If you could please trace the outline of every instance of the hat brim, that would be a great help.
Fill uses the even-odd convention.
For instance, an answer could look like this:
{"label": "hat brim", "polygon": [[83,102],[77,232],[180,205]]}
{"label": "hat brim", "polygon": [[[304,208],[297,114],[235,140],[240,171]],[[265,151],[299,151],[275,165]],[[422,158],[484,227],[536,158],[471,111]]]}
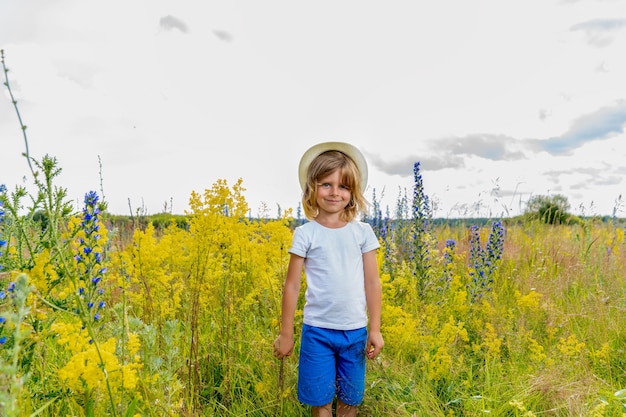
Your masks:
{"label": "hat brim", "polygon": [[343,142],[323,142],[315,145],[308,149],[303,155],[300,161],[298,170],[301,189],[304,190],[307,182],[307,174],[309,166],[314,159],[323,152],[334,150],[340,151],[348,156],[355,162],[360,174],[360,178],[361,192],[365,192],[368,178],[368,168],[367,163],[362,153],[353,145]]}

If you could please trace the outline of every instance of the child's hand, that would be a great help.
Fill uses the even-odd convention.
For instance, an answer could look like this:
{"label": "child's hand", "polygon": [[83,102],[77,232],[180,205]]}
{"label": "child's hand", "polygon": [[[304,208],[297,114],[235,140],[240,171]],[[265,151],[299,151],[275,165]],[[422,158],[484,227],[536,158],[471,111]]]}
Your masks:
{"label": "child's hand", "polygon": [[381,351],[384,345],[384,341],[381,332],[370,332],[368,336],[368,340],[366,350],[367,357],[370,359],[376,358]]}
{"label": "child's hand", "polygon": [[289,337],[280,335],[275,339],[273,346],[274,346],[274,356],[278,359],[282,359],[287,356],[291,355],[293,351],[294,343],[293,337]]}

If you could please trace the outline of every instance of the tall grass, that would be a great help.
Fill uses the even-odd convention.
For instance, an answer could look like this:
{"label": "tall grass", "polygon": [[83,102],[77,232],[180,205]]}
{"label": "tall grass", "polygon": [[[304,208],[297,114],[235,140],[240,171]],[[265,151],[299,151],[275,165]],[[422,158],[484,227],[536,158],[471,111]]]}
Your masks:
{"label": "tall grass", "polygon": [[[273,358],[270,344],[278,330],[281,292],[294,222],[289,210],[278,219],[250,219],[242,181],[230,185],[220,179],[208,189],[190,196],[190,212],[169,222],[160,215],[158,222],[130,221],[108,214],[97,193],[87,191],[83,208],[73,208],[55,182],[60,166],[53,157],[38,161],[25,154],[33,169],[35,191],[0,185],[0,407],[2,415],[77,416],[307,416],[310,410],[296,401],[297,353],[280,363]],[[413,200],[401,193],[392,216],[384,216],[377,205],[371,221],[383,245],[378,255],[384,294],[382,330],[387,344],[379,358],[368,363],[366,398],[360,409],[360,416],[624,416],[626,412],[626,250],[624,221],[616,218],[606,222],[586,218],[570,225],[550,226],[526,219],[491,219],[483,225],[459,222],[431,222],[428,198],[416,163]],[[295,325],[301,324],[302,295]]]}

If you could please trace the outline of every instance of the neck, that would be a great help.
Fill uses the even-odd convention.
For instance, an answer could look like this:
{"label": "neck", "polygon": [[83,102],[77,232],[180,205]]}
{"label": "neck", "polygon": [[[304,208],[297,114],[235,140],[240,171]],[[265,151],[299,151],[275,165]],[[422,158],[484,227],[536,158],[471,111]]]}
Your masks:
{"label": "neck", "polygon": [[327,214],[329,213],[320,213],[315,219],[316,222],[326,227],[331,228],[339,228],[344,226],[348,223],[342,219],[339,213]]}

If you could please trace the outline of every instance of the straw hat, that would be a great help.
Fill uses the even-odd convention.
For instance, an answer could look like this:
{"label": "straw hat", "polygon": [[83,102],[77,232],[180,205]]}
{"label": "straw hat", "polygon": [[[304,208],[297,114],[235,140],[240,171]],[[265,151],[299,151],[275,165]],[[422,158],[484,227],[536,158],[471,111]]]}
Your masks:
{"label": "straw hat", "polygon": [[344,153],[354,161],[360,173],[361,179],[360,183],[362,192],[364,192],[366,188],[368,177],[368,170],[367,163],[362,153],[357,148],[350,144],[342,142],[325,142],[314,145],[303,154],[299,164],[299,180],[302,190],[304,190],[307,182],[307,172],[310,164],[317,156],[326,151],[335,150]]}

